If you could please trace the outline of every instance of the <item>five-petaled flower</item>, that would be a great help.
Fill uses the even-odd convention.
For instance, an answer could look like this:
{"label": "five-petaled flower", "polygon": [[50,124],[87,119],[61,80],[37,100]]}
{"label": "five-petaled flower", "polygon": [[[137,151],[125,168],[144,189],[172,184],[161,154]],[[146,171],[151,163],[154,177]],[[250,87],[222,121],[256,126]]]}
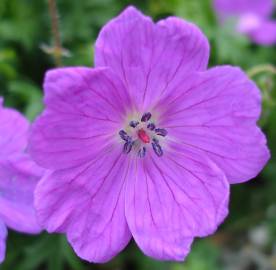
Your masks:
{"label": "five-petaled flower", "polygon": [[33,205],[33,193],[38,180],[42,177],[44,170],[36,165],[24,151],[27,144],[27,138],[29,127],[29,123],[21,114],[14,110],[3,107],[3,100],[0,96],[0,263],[4,260],[6,244],[5,243],[7,232],[6,226],[17,231],[29,233],[37,233],[41,231],[41,228],[37,222]]}
{"label": "five-petaled flower", "polygon": [[258,174],[269,158],[265,137],[256,124],[261,111],[261,99],[258,87],[238,68],[225,66],[207,70],[209,51],[208,41],[196,26],[175,17],[171,17],[156,23],[130,6],[124,12],[104,26],[96,42],[95,55],[96,68],[75,67],[55,69],[47,72],[44,85],[46,108],[33,125],[29,149],[37,163],[53,171],[40,181],[35,192],[35,205],[39,219],[48,231],[66,233],[69,241],[78,255],[88,261],[99,262],[108,261],[125,247],[132,237],[145,254],[161,260],[183,260],[189,251],[194,237],[202,237],[213,233],[228,213],[229,184],[247,181]]}
{"label": "five-petaled flower", "polygon": [[273,13],[274,7],[273,0],[214,0],[214,7],[219,16],[219,19],[223,22],[228,19],[234,18],[237,22],[236,27],[237,27],[237,31],[247,36],[253,41],[261,45],[271,45],[276,43],[276,21],[270,18]]}

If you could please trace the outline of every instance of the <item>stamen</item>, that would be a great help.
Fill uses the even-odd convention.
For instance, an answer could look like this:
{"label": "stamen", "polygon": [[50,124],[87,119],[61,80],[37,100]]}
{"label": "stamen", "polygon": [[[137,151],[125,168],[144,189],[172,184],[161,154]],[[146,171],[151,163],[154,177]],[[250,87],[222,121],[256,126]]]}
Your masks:
{"label": "stamen", "polygon": [[145,157],[146,152],[146,148],[144,147],[142,148],[138,151],[138,157],[142,158]]}
{"label": "stamen", "polygon": [[124,144],[123,151],[126,155],[127,154],[130,152],[134,143],[133,141],[128,141]]}
{"label": "stamen", "polygon": [[155,124],[153,123],[149,123],[147,126],[148,129],[153,130],[155,129]]}
{"label": "stamen", "polygon": [[158,140],[154,138],[153,139],[152,146],[155,153],[158,157],[161,157],[163,155],[163,151],[160,145]]}
{"label": "stamen", "polygon": [[138,124],[139,126],[139,121],[136,121],[132,120],[131,122],[130,120],[129,126],[133,127],[134,129]]}
{"label": "stamen", "polygon": [[155,131],[157,135],[165,137],[167,135],[167,131],[164,129],[160,128],[156,128]]}
{"label": "stamen", "polygon": [[146,121],[150,120],[151,116],[151,113],[149,112],[145,113],[144,113],[141,119],[142,122],[148,122]]}
{"label": "stamen", "polygon": [[138,136],[140,140],[144,143],[148,143],[150,142],[150,138],[149,136],[144,129],[140,129],[139,131],[138,129]]}
{"label": "stamen", "polygon": [[124,130],[120,130],[119,133],[120,136],[122,140],[126,141],[127,142],[131,140],[131,139],[128,135]]}

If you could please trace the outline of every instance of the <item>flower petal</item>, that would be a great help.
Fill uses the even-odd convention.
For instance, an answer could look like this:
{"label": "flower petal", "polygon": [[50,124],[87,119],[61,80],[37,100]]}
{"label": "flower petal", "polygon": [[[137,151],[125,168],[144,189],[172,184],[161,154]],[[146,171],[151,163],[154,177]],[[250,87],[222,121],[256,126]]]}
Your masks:
{"label": "flower petal", "polygon": [[44,172],[44,170],[40,168],[26,156],[18,156],[20,157],[15,157],[5,160],[0,161],[0,216],[7,226],[18,231],[30,233],[36,233],[41,231],[41,227],[38,225],[33,205],[33,197],[34,189]]}
{"label": "flower petal", "polygon": [[184,145],[190,146],[201,150],[213,160],[225,173],[230,183],[236,183],[246,181],[256,176],[263,168],[269,158],[269,152],[266,145],[266,141],[265,137],[256,124],[259,118],[261,109],[261,98],[259,90],[253,82],[239,69],[225,66],[225,67],[214,68],[206,72],[198,73],[191,76],[189,82],[185,81],[176,88],[174,93],[160,101],[158,107],[164,109],[159,119],[163,119],[159,126],[165,127],[173,139],[180,142]]}
{"label": "flower petal", "polygon": [[148,108],[161,94],[175,77],[197,70],[206,70],[209,56],[209,46],[208,41],[199,29],[194,25],[178,18],[172,17],[154,24],[150,18],[145,16],[133,7],[129,7],[116,18],[112,20],[102,29],[96,42],[95,57],[96,66],[109,66],[118,74],[127,87],[132,96],[135,97],[136,103],[139,109]]}
{"label": "flower petal", "polygon": [[0,219],[0,264],[4,261],[6,248],[6,243],[7,231],[6,227],[2,221]]}
{"label": "flower petal", "polygon": [[122,250],[127,244],[131,237],[125,217],[124,203],[125,189],[125,179],[128,168],[127,156],[122,154],[122,149],[119,147],[110,149],[105,155],[101,155],[87,163],[81,166],[70,169],[57,171],[46,176],[38,185],[35,195],[35,201],[38,217],[48,232],[66,232],[69,240],[75,251],[81,258],[93,262],[106,262]]}
{"label": "flower petal", "polygon": [[222,17],[229,16],[238,16],[247,13],[247,14],[251,13],[264,17],[266,17],[272,14],[273,10],[273,0],[230,0],[232,1],[226,0],[214,0],[214,7],[216,11],[222,15]]}
{"label": "flower petal", "polygon": [[276,44],[276,21],[268,20],[263,20],[258,28],[250,33],[249,34],[250,38],[255,42],[262,45],[271,45]]}
{"label": "flower petal", "polygon": [[201,153],[181,148],[181,145],[177,145],[174,150],[169,147],[165,151],[162,157],[153,156],[149,153],[144,159],[139,160],[135,159],[132,164],[126,190],[126,215],[129,227],[135,240],[144,253],[157,259],[168,260],[183,260],[188,253],[194,236],[205,236],[215,231],[217,227],[224,219],[228,212],[228,207],[229,185],[222,171],[217,168],[215,164],[203,157]]}
{"label": "flower petal", "polygon": [[0,102],[0,150],[1,148],[0,155],[0,159],[8,157],[10,155],[23,151],[27,144],[27,133],[29,126],[28,121],[18,112],[12,109],[5,108],[2,106],[3,100],[1,97]]}
{"label": "flower petal", "polygon": [[44,86],[45,92],[45,100],[46,108],[44,112],[35,122],[32,129],[30,141],[30,152],[37,163],[44,167],[51,169],[56,169],[74,167],[90,160],[99,155],[103,154],[103,149],[109,144],[117,144],[118,132],[125,119],[126,111],[131,105],[128,95],[124,87],[118,78],[112,73],[106,69],[74,68],[63,68],[50,71],[47,73]]}

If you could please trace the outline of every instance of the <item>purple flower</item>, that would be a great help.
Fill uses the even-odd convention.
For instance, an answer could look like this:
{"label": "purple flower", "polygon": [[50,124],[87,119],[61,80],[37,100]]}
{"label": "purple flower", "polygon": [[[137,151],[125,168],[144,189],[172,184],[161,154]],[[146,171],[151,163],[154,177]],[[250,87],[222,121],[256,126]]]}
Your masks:
{"label": "purple flower", "polygon": [[264,45],[271,45],[276,43],[276,21],[270,19],[273,12],[274,5],[273,4],[273,0],[214,0],[214,7],[220,18],[222,22],[229,18],[233,17],[237,19],[237,31],[248,36],[251,40],[259,44]]}
{"label": "purple flower", "polygon": [[53,171],[39,183],[35,193],[35,205],[39,219],[48,231],[66,233],[69,241],[78,255],[85,260],[104,263],[120,252],[128,243],[132,237],[146,255],[163,260],[183,260],[188,253],[194,237],[202,237],[213,233],[226,216],[228,211],[229,183],[244,182],[256,176],[267,162],[269,155],[264,135],[256,125],[261,109],[261,99],[259,90],[240,69],[227,66],[207,70],[209,51],[208,41],[196,26],[175,17],[160,21],[156,24],[133,7],[129,7],[123,13],[103,27],[96,42],[96,68],[75,67],[55,69],[47,73],[44,84],[46,109],[33,125],[30,143],[31,154],[39,164]]}
{"label": "purple flower", "polygon": [[33,206],[33,195],[34,189],[44,170],[36,165],[30,159],[23,151],[27,143],[27,135],[29,127],[28,121],[19,113],[12,109],[3,108],[3,100],[0,96],[0,263],[4,260],[5,250],[5,242],[7,234],[6,226],[17,231],[29,233],[38,233],[41,229],[37,222]]}

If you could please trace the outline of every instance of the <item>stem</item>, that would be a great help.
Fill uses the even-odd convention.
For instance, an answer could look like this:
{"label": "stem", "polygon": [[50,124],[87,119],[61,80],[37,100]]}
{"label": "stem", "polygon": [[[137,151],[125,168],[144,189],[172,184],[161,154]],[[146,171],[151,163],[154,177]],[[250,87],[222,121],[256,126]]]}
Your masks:
{"label": "stem", "polygon": [[250,69],[247,73],[249,77],[253,77],[261,73],[266,72],[271,73],[276,75],[276,67],[272,66],[274,65],[266,64],[262,64],[264,65],[259,65],[254,67]]}
{"label": "stem", "polygon": [[53,36],[54,42],[54,52],[53,54],[56,66],[62,66],[62,58],[61,60],[62,52],[61,38],[60,36],[58,20],[58,13],[57,9],[56,0],[48,0],[49,11],[51,19],[51,28]]}

